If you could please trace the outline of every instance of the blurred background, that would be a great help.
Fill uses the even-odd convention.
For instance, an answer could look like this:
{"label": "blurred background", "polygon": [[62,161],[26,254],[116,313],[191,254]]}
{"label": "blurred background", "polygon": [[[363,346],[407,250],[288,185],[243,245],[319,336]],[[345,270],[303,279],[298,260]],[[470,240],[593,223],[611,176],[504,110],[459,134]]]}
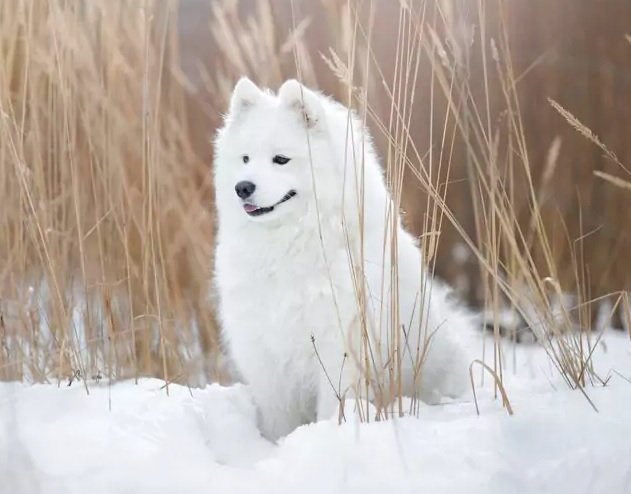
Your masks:
{"label": "blurred background", "polygon": [[616,328],[628,327],[626,298],[631,272],[627,262],[631,240],[631,188],[626,167],[631,161],[631,4],[626,0],[155,0],[4,0],[0,8],[0,379],[64,379],[155,375],[196,385],[223,376],[210,282],[213,248],[212,139],[236,80],[243,75],[275,90],[284,79],[294,76],[358,109],[373,133],[386,168],[403,170],[401,202],[407,226],[423,239],[429,262],[471,307],[488,314],[516,308],[514,320],[489,316],[481,324],[522,329],[554,317],[550,292],[567,307],[567,320],[588,331],[605,314]]}

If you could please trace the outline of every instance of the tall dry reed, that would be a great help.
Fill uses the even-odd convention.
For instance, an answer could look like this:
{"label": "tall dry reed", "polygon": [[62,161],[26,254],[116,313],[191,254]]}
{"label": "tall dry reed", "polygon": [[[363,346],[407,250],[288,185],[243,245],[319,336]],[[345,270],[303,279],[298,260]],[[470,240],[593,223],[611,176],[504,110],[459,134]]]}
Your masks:
{"label": "tall dry reed", "polygon": [[[590,172],[577,183],[567,183],[568,136],[555,135],[539,146],[528,93],[550,112],[547,98],[558,94],[545,85],[528,84],[529,73],[541,65],[540,59],[515,61],[519,6],[502,0],[370,1],[321,0],[317,2],[232,0],[163,2],[111,0],[42,2],[17,0],[0,4],[0,225],[0,379],[64,380],[152,375],[192,384],[222,377],[209,280],[214,222],[210,178],[212,139],[235,79],[243,74],[275,89],[284,78],[297,76],[356,108],[374,133],[396,201],[405,211],[405,221],[422,238],[427,264],[459,287],[471,303],[487,310],[495,338],[494,354],[481,356],[500,385],[509,360],[500,337],[502,309],[513,307],[546,348],[570,387],[581,388],[588,378],[598,379],[590,373],[592,301],[626,288],[627,275],[611,268],[605,254],[624,245],[624,237],[598,236],[589,207],[603,211],[605,229],[623,231],[629,216],[620,214],[621,194],[612,207],[584,203],[604,181]],[[555,204],[550,195],[561,189],[572,200]],[[626,297],[615,295],[616,306],[626,307]]]}

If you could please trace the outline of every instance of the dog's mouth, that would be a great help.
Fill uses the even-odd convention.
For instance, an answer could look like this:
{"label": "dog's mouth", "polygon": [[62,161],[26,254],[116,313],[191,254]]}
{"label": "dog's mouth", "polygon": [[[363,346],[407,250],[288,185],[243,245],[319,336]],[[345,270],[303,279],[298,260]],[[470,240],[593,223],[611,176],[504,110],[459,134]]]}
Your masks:
{"label": "dog's mouth", "polygon": [[246,213],[251,216],[260,216],[272,212],[276,207],[292,198],[297,194],[295,190],[291,190],[279,201],[271,206],[264,207],[260,207],[250,203],[244,203],[243,207]]}

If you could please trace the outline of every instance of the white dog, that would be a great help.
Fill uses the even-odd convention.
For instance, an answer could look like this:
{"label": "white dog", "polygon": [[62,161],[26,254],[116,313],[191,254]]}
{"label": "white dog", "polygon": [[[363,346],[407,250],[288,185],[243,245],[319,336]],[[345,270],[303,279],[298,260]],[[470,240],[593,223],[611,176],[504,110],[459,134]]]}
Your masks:
{"label": "white dog", "polygon": [[402,226],[384,181],[383,172],[368,134],[357,117],[346,108],[292,79],[285,82],[275,96],[244,77],[236,84],[223,128],[217,133],[214,166],[218,227],[214,277],[223,336],[236,369],[248,384],[259,412],[259,425],[264,436],[274,440],[311,421],[334,417],[342,396],[357,397],[368,381],[372,400],[382,391],[387,396],[391,384],[408,396],[416,396],[426,402],[460,394],[468,387],[467,360],[457,333],[468,330],[468,315],[447,302],[447,289],[428,279],[418,243]]}

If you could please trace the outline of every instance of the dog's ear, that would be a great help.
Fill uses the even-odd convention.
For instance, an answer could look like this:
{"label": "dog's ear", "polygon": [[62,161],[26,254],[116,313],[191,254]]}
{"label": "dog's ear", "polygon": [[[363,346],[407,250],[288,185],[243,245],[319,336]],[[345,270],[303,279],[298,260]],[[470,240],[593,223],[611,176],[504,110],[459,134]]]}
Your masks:
{"label": "dog's ear", "polygon": [[307,128],[312,129],[318,128],[322,124],[322,120],[324,115],[324,109],[317,95],[294,79],[288,79],[280,88],[278,92],[278,97],[285,106],[295,111],[303,121]]}
{"label": "dog's ear", "polygon": [[229,113],[232,121],[237,121],[241,115],[257,104],[263,94],[259,87],[246,77],[241,77],[234,87],[230,103],[230,108]]}

